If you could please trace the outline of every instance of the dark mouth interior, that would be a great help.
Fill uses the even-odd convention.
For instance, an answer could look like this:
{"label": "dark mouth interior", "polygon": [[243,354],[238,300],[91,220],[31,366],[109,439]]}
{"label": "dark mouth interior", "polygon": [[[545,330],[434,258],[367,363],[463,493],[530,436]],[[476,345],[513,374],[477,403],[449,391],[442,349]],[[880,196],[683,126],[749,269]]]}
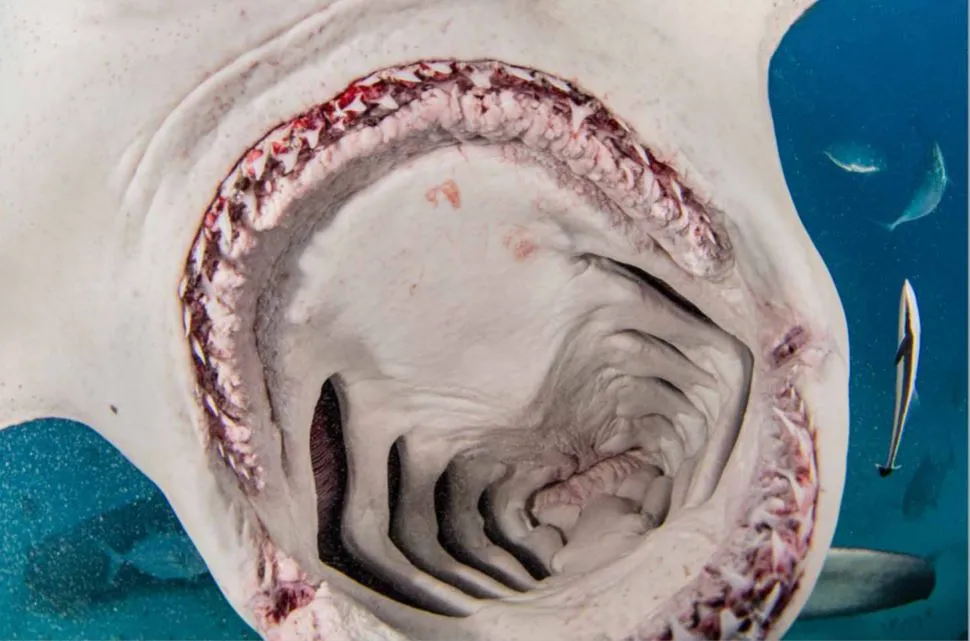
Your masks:
{"label": "dark mouth interior", "polygon": [[[418,552],[411,552],[408,539],[395,524],[406,507],[402,481],[401,436],[390,450],[387,459],[388,508],[392,525],[385,534],[413,565],[476,599],[492,599],[528,591],[557,573],[550,569],[549,542],[509,534],[509,529],[497,515],[503,504],[500,485],[516,474],[516,462],[541,460],[546,453],[548,461],[571,460],[573,470],[555,470],[547,480],[537,484],[524,503],[525,530],[552,540],[553,551],[570,542],[570,533],[580,532],[574,513],[591,513],[580,535],[588,540],[601,539],[599,546],[610,546],[609,537],[603,538],[596,520],[607,522],[617,508],[634,508],[623,517],[629,522],[637,521],[636,512],[648,520],[640,535],[665,523],[670,509],[670,488],[676,469],[665,472],[646,462],[651,458],[643,447],[633,444],[614,454],[573,450],[566,425],[556,427],[567,432],[562,439],[553,438],[527,457],[500,458],[510,450],[484,441],[457,454],[434,482],[434,514],[438,545],[453,560],[484,575],[502,589],[442,569]],[[343,381],[338,373],[323,383],[314,412],[310,436],[310,450],[316,490],[318,517],[318,550],[321,561],[360,584],[405,605],[443,615],[462,616],[462,610],[451,606],[447,599],[413,589],[398,578],[385,575],[380,566],[356,556],[345,544],[343,522],[349,471],[343,430],[347,412],[352,410],[342,392]],[[449,505],[467,493],[464,465],[484,458],[504,469],[479,489],[473,498],[483,537],[503,553],[497,564],[468,548],[460,527],[450,520]],[[652,288],[697,322],[714,327],[710,319],[669,285],[638,268],[600,257],[589,257],[600,261],[618,276]],[[665,488],[652,515],[618,489],[627,476],[635,484],[637,474],[645,475],[646,482]],[[657,382],[674,394],[684,396],[674,383],[661,377]],[[715,464],[717,478],[731,448]],[[544,516],[540,504],[551,504],[550,516]],[[706,500],[714,490],[713,483],[699,500]],[[686,360],[674,344],[663,343]],[[503,434],[491,437],[501,442]]]}
{"label": "dark mouth interior", "polygon": [[[344,495],[347,483],[347,456],[343,438],[341,407],[338,391],[339,381],[335,376],[324,383],[314,413],[310,438],[310,449],[313,468],[317,501],[318,534],[317,539],[318,551],[321,561],[334,569],[346,574],[362,585],[398,601],[419,608],[419,603],[412,601],[405,592],[398,591],[393,584],[382,580],[352,556],[344,547],[341,540],[341,512],[344,506]],[[399,478],[399,467],[394,450],[388,462],[389,495],[394,497]]]}

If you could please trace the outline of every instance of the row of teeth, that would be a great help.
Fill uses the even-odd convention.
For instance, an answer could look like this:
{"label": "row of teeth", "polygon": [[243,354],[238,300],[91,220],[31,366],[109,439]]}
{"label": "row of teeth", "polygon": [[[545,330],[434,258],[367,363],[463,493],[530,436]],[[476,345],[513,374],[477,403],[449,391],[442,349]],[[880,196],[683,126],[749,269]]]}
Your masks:
{"label": "row of teeth", "polygon": [[282,227],[285,199],[307,182],[305,173],[329,177],[345,167],[347,162],[422,132],[433,137],[444,133],[458,140],[483,140],[492,143],[519,143],[569,166],[621,209],[637,232],[651,234],[689,273],[712,278],[732,266],[731,244],[689,190],[677,182],[672,171],[649,154],[625,125],[610,115],[601,104],[564,81],[547,74],[500,63],[437,61],[384,70],[354,83],[338,97],[273,130],[240,160],[210,205],[189,256],[180,288],[185,333],[198,374],[198,396],[207,420],[202,438],[215,440],[217,450],[249,489],[260,490],[264,480],[244,417],[252,417],[252,409],[242,389],[241,351],[255,348],[240,320],[248,307],[255,313],[251,282],[256,270],[246,259],[260,243],[263,233]]}
{"label": "row of teeth", "polygon": [[760,460],[760,492],[740,530],[745,538],[742,549],[729,561],[707,567],[705,595],[692,597],[698,605],[690,616],[670,619],[661,638],[681,640],[697,640],[711,638],[764,638],[773,623],[782,613],[784,603],[794,592],[800,576],[798,564],[807,554],[814,527],[814,514],[818,486],[814,439],[815,431],[803,401],[795,388],[789,384],[779,396],[773,411],[776,430]]}

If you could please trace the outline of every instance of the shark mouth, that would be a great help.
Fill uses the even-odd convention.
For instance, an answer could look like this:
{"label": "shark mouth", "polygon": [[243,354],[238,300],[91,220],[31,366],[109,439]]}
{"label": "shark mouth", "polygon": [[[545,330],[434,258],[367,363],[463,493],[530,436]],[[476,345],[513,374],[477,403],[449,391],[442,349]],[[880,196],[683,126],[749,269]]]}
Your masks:
{"label": "shark mouth", "polygon": [[[262,635],[277,638],[327,638],[353,626],[421,639],[762,638],[771,632],[798,585],[813,533],[818,483],[814,427],[793,375],[800,357],[814,339],[808,326],[772,312],[749,320],[766,339],[747,343],[711,320],[714,307],[731,305],[727,282],[736,266],[729,215],[600,102],[564,78],[495,61],[427,60],[375,72],[352,83],[333,99],[279,126],[248,150],[218,188],[194,239],[179,288],[187,349],[194,363],[200,433],[215,469],[258,514],[250,608]],[[758,309],[772,310],[772,301],[755,300]]]}

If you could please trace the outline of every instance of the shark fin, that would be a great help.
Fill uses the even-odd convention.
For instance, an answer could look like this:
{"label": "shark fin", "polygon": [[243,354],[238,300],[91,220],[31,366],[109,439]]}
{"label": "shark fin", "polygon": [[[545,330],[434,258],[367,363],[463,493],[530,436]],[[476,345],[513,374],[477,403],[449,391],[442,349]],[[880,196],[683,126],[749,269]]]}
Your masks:
{"label": "shark fin", "polygon": [[821,573],[813,591],[800,614],[799,619],[831,618],[858,614],[893,608],[928,598],[935,587],[936,575],[932,563],[915,556],[861,548],[833,548],[828,551]]}
{"label": "shark fin", "polygon": [[903,358],[906,351],[909,347],[912,342],[912,337],[907,333],[899,344],[895,358],[895,364],[899,364]]}
{"label": "shark fin", "polygon": [[107,579],[108,584],[113,584],[115,581],[119,570],[125,562],[124,557],[122,556],[106,543],[103,542],[99,545],[108,558],[109,564],[108,566]]}

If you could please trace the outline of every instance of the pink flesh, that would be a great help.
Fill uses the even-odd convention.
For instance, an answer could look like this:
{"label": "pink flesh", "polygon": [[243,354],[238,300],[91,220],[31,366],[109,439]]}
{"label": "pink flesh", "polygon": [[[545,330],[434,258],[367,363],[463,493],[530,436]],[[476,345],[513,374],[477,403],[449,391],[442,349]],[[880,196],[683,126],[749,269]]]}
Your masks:
{"label": "pink flesh", "polygon": [[[203,436],[252,497],[264,490],[263,472],[251,444],[252,426],[268,422],[268,410],[255,399],[262,389],[262,376],[246,363],[259,362],[252,330],[257,297],[267,283],[274,260],[287,248],[288,239],[302,235],[316,222],[293,216],[290,205],[311,190],[329,184],[355,161],[405,148],[412,154],[466,141],[506,145],[512,158],[580,176],[611,217],[643,249],[658,245],[689,274],[714,280],[733,266],[732,247],[715,211],[701,203],[670,168],[652,155],[604,106],[563,79],[497,62],[427,61],[381,71],[355,82],[334,99],[274,129],[245,154],[219,188],[200,226],[180,287],[186,337],[195,362]],[[755,637],[766,634],[796,587],[812,533],[817,489],[814,434],[805,405],[790,382],[791,362],[809,340],[808,330],[796,325],[771,352],[773,369],[766,378],[778,392],[763,400],[775,413],[758,465],[759,490],[704,574],[687,584],[673,599],[669,620],[646,620],[633,638],[672,638],[682,632],[703,637],[726,636],[736,630]],[[305,573],[265,536],[263,560],[256,572],[259,588],[251,603],[263,634],[278,635],[327,594],[327,587],[308,584]],[[445,184],[427,194],[429,202],[461,203],[458,191]],[[526,240],[510,238],[508,243],[525,256],[530,250]]]}
{"label": "pink flesh", "polygon": [[590,498],[600,494],[615,494],[622,482],[633,473],[643,468],[646,464],[642,456],[638,456],[638,452],[629,452],[595,463],[587,469],[563,481],[547,487],[536,494],[534,501],[536,508],[554,504],[563,504],[582,505]]}

